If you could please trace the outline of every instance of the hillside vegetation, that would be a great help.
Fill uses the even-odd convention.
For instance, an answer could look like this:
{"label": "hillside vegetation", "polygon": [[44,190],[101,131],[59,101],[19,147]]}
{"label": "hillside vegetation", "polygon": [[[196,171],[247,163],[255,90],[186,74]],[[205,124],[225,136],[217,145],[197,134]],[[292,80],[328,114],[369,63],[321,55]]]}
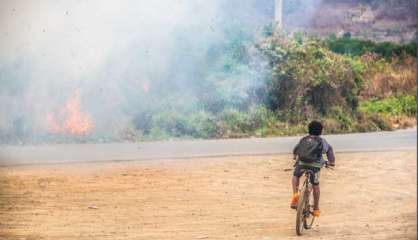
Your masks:
{"label": "hillside vegetation", "polygon": [[355,38],[349,34],[339,37],[332,35],[327,38],[312,38],[300,33],[290,35],[273,31],[274,27],[271,24],[260,30],[240,25],[227,25],[224,30],[226,36],[219,41],[207,43],[198,61],[187,55],[177,55],[188,59],[174,62],[172,74],[167,76],[167,82],[157,76],[147,86],[125,85],[126,89],[123,93],[130,100],[130,104],[120,109],[126,117],[120,118],[113,128],[82,135],[73,136],[63,133],[32,136],[21,120],[13,122],[13,128],[9,131],[0,129],[3,142],[83,142],[138,141],[180,138],[229,138],[278,136],[304,134],[308,123],[314,119],[322,121],[325,126],[325,133],[344,133],[388,130],[416,126],[416,77],[417,71],[416,42],[401,44],[386,42],[377,42]]}
{"label": "hillside vegetation", "polygon": [[[272,136],[291,135],[305,133],[307,123],[316,118],[324,123],[326,133],[340,133],[389,130],[415,125],[416,105],[416,56],[415,43],[408,44],[378,43],[356,39],[349,36],[339,38],[332,36],[324,40],[303,37],[300,33],[290,37],[273,32],[266,29],[264,38],[255,40],[248,35],[242,33],[231,35],[231,39],[225,43],[224,51],[208,55],[212,60],[209,66],[205,66],[199,85],[201,89],[197,102],[199,106],[176,107],[174,101],[167,101],[163,108],[138,115],[135,124],[133,138],[144,139],[161,139],[181,137],[200,138],[230,138],[256,136]],[[247,78],[257,79],[249,88],[236,79]],[[183,104],[189,100],[179,97]]]}

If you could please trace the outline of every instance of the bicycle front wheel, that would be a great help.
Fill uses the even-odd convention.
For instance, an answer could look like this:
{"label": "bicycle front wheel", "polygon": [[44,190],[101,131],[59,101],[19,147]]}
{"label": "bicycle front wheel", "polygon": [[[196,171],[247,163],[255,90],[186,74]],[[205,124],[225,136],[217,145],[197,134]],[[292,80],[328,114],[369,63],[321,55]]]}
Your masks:
{"label": "bicycle front wheel", "polygon": [[306,190],[306,186],[304,185],[300,193],[300,198],[298,204],[296,218],[296,234],[301,236],[304,229],[304,224],[305,220],[304,211],[306,204],[306,196],[305,192]]}
{"label": "bicycle front wheel", "polygon": [[310,186],[308,190],[307,188],[306,195],[307,196],[305,199],[306,203],[305,204],[304,215],[303,224],[305,229],[309,229],[312,227],[315,217],[313,214],[314,208],[314,200],[312,186]]}

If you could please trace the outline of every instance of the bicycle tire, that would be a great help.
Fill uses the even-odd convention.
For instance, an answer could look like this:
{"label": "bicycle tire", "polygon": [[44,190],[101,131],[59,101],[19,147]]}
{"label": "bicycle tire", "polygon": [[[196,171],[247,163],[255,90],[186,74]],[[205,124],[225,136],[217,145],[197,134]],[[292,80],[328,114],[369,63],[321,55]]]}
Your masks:
{"label": "bicycle tire", "polygon": [[296,218],[296,234],[300,236],[302,233],[304,229],[304,215],[303,213],[305,208],[306,200],[305,202],[306,195],[305,197],[306,184],[304,184],[304,185],[301,192],[300,191],[300,196],[301,196],[298,203]]}
{"label": "bicycle tire", "polygon": [[311,213],[313,212],[314,204],[313,189],[308,189],[307,193],[306,191],[306,197],[305,202],[306,200],[304,212],[305,213],[307,214],[304,214],[303,224],[305,229],[310,229],[312,226],[315,219],[315,216]]}

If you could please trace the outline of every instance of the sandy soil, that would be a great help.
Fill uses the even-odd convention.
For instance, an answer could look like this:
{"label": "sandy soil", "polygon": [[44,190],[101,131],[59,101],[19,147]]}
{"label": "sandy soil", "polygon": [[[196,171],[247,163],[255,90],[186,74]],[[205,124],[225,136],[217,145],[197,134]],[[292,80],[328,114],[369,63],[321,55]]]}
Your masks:
{"label": "sandy soil", "polygon": [[[292,161],[289,155],[238,157],[202,159],[100,163],[34,166],[0,167],[0,239],[61,239],[253,239],[302,239],[294,234],[295,211],[289,208],[291,168]],[[416,151],[337,154],[337,168],[333,170],[323,169],[321,177],[321,216],[316,222],[313,229],[305,232],[303,239],[416,239],[416,190],[417,186],[416,171]]]}

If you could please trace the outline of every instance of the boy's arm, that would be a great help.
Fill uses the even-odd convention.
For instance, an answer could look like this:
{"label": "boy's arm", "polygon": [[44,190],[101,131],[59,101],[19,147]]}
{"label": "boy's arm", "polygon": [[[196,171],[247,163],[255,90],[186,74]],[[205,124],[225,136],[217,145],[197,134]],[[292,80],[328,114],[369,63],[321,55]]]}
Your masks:
{"label": "boy's arm", "polygon": [[335,166],[335,157],[332,146],[331,145],[327,145],[330,147],[328,147],[328,151],[326,153],[328,161],[331,166]]}
{"label": "boy's arm", "polygon": [[297,153],[298,148],[300,143],[299,143],[294,147],[293,152],[293,159],[296,159]]}
{"label": "boy's arm", "polygon": [[332,146],[323,138],[322,137],[323,145],[323,153],[325,153],[327,157],[328,162],[330,166],[335,166],[335,157]]}

